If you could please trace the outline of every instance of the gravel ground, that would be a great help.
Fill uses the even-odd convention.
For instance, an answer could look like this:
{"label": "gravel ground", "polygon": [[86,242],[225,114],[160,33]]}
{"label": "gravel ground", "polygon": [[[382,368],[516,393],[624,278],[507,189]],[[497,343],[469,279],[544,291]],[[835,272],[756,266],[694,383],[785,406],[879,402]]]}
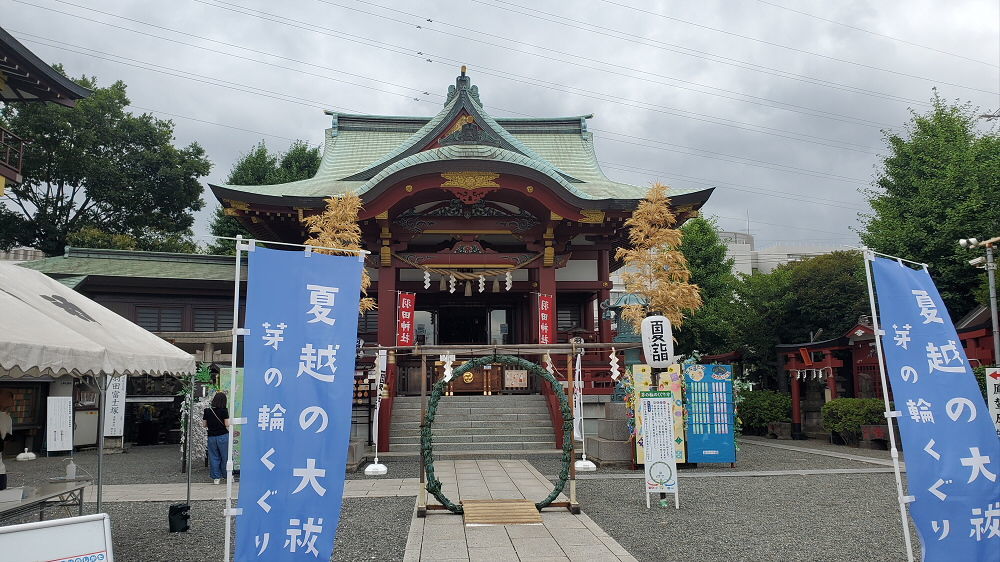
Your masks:
{"label": "gravel ground", "polygon": [[[181,454],[179,445],[155,445],[155,446],[130,447],[126,453],[104,455],[103,474],[105,484],[156,483],[173,483],[186,482],[186,475],[180,471]],[[69,455],[48,457],[40,456],[34,461],[19,462],[9,458],[5,459],[8,476],[8,486],[12,487],[25,485],[36,487],[46,483],[49,477],[65,476],[65,468]],[[74,453],[73,458],[78,467],[78,475],[90,474],[96,481],[97,463],[96,449]],[[192,482],[207,482],[211,481],[207,467],[195,461]]]}
{"label": "gravel ground", "polygon": [[[811,439],[807,440],[777,440],[754,436],[740,437],[741,443],[752,441],[761,441],[802,447],[844,453],[853,455],[871,457],[883,460],[891,460],[889,451],[846,446],[833,444],[826,440]],[[900,457],[902,460],[902,451],[900,451]],[[900,447],[899,442],[896,447]]]}
{"label": "gravel ground", "polygon": [[[737,456],[736,468],[730,468],[730,464],[708,463],[700,463],[697,468],[685,468],[684,472],[735,471],[759,471],[805,469],[872,468],[879,466],[874,464],[764,446],[749,442],[741,442]],[[549,477],[557,475],[562,465],[561,458],[541,458],[531,460],[532,465],[541,473]],[[634,471],[626,467],[600,467],[597,474],[635,473],[640,474],[642,470]],[[836,452],[855,454],[856,449],[830,445]],[[813,449],[811,441],[796,441],[795,444]]]}
{"label": "gravel ground", "polygon": [[[897,561],[906,559],[897,508],[893,474],[865,474],[788,477],[681,479],[680,497],[681,509],[661,508],[654,502],[652,509],[647,511],[639,486],[633,480],[588,480],[578,482],[578,497],[583,511],[639,560],[653,562],[697,560],[702,562],[763,561]],[[920,560],[919,545],[915,543],[915,557]]]}
{"label": "gravel ground", "polygon": [[[168,533],[167,516],[170,502],[128,502],[104,503],[105,510],[111,517],[115,559],[124,562],[198,562],[221,559],[224,533],[224,520],[221,515],[224,505],[222,501],[192,501],[188,533]],[[407,534],[414,507],[414,497],[390,497],[386,498],[349,498],[344,500],[337,535],[333,561],[384,560],[402,560],[404,552]],[[85,504],[85,513],[94,513],[95,503]],[[59,516],[56,511],[51,511],[48,519]],[[33,521],[35,517],[29,517],[19,522]]]}

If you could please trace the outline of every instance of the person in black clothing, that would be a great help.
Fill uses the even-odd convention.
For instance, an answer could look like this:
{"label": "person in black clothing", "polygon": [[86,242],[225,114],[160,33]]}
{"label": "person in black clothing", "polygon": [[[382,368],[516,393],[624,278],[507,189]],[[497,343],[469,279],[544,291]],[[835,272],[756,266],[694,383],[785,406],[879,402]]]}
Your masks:
{"label": "person in black clothing", "polygon": [[211,407],[204,409],[203,418],[208,436],[208,451],[210,472],[214,484],[219,484],[225,473],[225,467],[228,456],[229,433],[228,429],[230,424],[227,406],[227,396],[221,391],[216,393],[211,402]]}

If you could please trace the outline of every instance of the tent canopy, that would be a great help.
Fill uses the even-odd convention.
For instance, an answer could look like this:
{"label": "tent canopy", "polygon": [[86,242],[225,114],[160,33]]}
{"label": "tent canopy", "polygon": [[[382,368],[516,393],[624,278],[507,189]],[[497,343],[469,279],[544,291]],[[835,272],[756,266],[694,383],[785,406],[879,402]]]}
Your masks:
{"label": "tent canopy", "polygon": [[25,376],[95,375],[105,374],[111,376],[148,374],[157,376],[167,374],[180,375],[194,373],[195,362],[192,356],[101,305],[39,272],[8,264],[0,264],[0,376],[20,377]]}

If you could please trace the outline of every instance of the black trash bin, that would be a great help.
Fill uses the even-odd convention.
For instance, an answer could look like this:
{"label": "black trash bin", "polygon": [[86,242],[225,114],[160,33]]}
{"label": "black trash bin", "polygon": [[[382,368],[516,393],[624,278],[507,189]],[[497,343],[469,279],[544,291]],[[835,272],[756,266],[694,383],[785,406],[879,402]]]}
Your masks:
{"label": "black trash bin", "polygon": [[170,532],[185,532],[189,530],[189,524],[188,526],[190,505],[181,503],[183,504],[174,504],[169,506],[169,510],[168,519]]}

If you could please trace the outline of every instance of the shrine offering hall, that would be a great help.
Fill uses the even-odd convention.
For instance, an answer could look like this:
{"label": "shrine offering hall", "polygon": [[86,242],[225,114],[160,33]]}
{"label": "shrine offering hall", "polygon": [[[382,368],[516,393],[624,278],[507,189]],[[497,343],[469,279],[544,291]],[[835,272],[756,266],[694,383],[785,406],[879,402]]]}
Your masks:
{"label": "shrine offering hall", "polygon": [[[478,91],[464,71],[449,88],[444,108],[434,117],[406,117],[329,113],[333,122],[326,132],[322,162],[314,178],[277,185],[211,185],[227,214],[236,217],[257,239],[300,243],[309,237],[301,219],[324,210],[326,198],[354,191],[364,204],[359,218],[373,284],[368,294],[377,297],[378,309],[361,318],[358,335],[368,344],[396,346],[398,292],[414,293],[413,338],[418,345],[489,345],[564,342],[575,336],[590,342],[611,342],[611,321],[599,313],[598,304],[609,300],[612,287],[610,273],[622,265],[614,259],[615,248],[628,244],[624,224],[649,188],[610,181],[599,168],[586,116],[542,118],[493,118],[484,110]],[[418,362],[400,354],[390,368],[390,391],[393,395],[419,392]],[[696,214],[712,192],[671,189],[668,193],[679,222]],[[593,363],[607,371],[607,357],[594,356]],[[551,312],[550,329],[539,317]],[[504,385],[499,379],[480,384]]]}

